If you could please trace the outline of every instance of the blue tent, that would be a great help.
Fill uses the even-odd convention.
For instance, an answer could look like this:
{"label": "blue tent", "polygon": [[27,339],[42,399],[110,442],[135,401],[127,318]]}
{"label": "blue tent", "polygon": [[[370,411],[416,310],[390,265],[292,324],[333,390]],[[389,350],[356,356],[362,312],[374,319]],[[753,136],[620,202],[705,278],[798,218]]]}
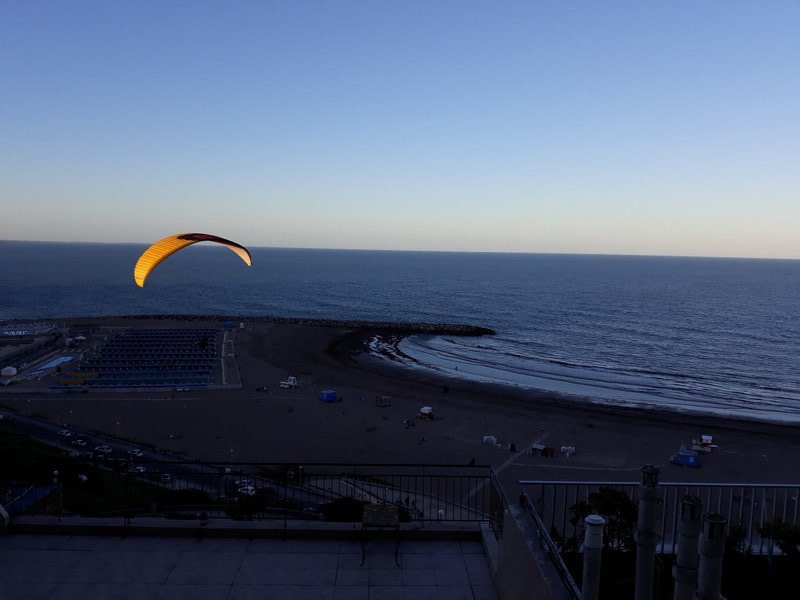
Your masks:
{"label": "blue tent", "polygon": [[335,390],[323,390],[320,394],[319,399],[324,402],[337,402],[337,395]]}
{"label": "blue tent", "polygon": [[699,468],[700,466],[699,454],[695,451],[684,449],[680,449],[670,460],[671,463],[680,466],[684,466],[694,468]]}

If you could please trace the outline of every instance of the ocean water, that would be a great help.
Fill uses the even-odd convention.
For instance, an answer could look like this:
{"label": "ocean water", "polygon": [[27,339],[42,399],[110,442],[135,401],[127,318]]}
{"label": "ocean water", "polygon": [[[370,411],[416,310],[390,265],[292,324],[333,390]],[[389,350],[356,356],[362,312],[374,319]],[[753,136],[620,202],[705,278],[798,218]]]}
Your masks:
{"label": "ocean water", "polygon": [[474,324],[494,328],[498,335],[473,338],[414,336],[399,344],[403,354],[415,357],[417,368],[430,368],[468,379],[500,381],[513,385],[559,391],[587,401],[739,416],[762,420],[800,422],[800,261],[573,255],[349,251],[253,248],[253,267],[247,268],[234,254],[221,247],[200,244],[175,255],[154,270],[144,290],[134,286],[132,268],[144,245],[26,243],[0,242],[0,320],[131,314],[226,314]]}

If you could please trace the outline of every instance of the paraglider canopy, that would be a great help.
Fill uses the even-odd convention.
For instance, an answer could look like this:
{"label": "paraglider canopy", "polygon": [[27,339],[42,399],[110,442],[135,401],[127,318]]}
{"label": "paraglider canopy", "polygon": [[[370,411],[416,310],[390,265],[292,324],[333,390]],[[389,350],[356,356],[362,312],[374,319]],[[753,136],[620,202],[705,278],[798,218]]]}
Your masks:
{"label": "paraglider canopy", "polygon": [[139,258],[134,268],[134,278],[137,285],[142,288],[146,279],[154,268],[165,259],[180,250],[195,243],[208,241],[224,245],[239,256],[249,267],[253,264],[249,251],[240,244],[214,235],[199,233],[185,233],[167,237],[151,245]]}

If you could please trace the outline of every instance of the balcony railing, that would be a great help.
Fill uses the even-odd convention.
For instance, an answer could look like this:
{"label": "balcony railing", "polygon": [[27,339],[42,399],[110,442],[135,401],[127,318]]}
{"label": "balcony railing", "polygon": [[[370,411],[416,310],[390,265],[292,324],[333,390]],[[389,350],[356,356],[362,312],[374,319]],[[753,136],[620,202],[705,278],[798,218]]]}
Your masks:
{"label": "balcony railing", "polygon": [[295,519],[360,521],[360,507],[365,503],[398,506],[403,521],[424,523],[434,521],[454,522],[493,521],[497,530],[502,520],[502,499],[488,466],[473,466],[394,464],[331,464],[210,463],[171,461],[125,463],[126,472],[117,472],[106,460],[93,463],[72,462],[50,481],[31,479],[8,463],[0,465],[1,500],[10,512],[20,514],[72,514],[84,516],[166,516],[176,518],[229,519]]}
{"label": "balcony railing", "polygon": [[[657,551],[664,554],[674,554],[676,550],[677,530],[681,499],[688,494],[699,497],[703,503],[703,512],[715,512],[725,515],[728,519],[729,528],[735,526],[739,529],[744,551],[754,554],[774,554],[777,550],[771,540],[760,537],[759,530],[764,523],[776,519],[792,524],[798,524],[798,507],[800,495],[800,484],[710,483],[695,483],[663,482],[659,485],[659,501],[658,518],[660,541]],[[633,502],[638,502],[638,483],[615,481],[564,481],[522,480],[522,484],[546,531],[554,531],[580,545],[582,533],[581,522],[572,525],[570,508],[601,488],[610,488],[623,491]]]}

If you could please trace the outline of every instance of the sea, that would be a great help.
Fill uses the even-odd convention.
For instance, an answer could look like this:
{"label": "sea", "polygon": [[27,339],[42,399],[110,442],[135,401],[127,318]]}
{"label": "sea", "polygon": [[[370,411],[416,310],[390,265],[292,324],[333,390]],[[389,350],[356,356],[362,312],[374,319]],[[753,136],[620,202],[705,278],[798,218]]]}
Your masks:
{"label": "sea", "polygon": [[575,401],[692,413],[705,418],[714,415],[764,421],[800,423],[800,261],[748,259],[590,255],[428,252],[251,248],[253,266],[249,268],[227,249],[204,243],[186,249],[159,265],[142,289],[135,286],[131,272],[145,245],[119,244],[1,242],[0,251],[0,321],[117,315],[186,314],[296,317],[320,319],[468,324],[492,328],[496,335],[476,337],[414,335],[390,350],[411,369],[432,370],[468,380],[497,382],[521,388],[555,391]]}

